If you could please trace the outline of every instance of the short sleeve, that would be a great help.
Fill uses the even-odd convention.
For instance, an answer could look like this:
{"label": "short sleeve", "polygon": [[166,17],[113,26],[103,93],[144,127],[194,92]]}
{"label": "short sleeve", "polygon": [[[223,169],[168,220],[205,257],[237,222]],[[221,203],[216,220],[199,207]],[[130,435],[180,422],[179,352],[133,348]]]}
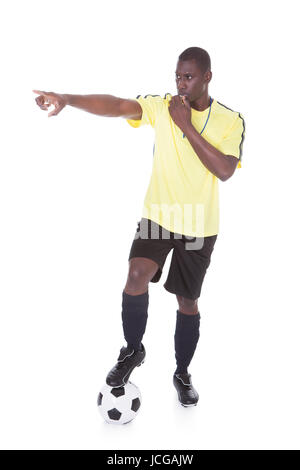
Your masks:
{"label": "short sleeve", "polygon": [[243,116],[239,113],[233,124],[230,128],[226,133],[218,147],[219,150],[226,155],[231,155],[235,157],[239,160],[237,168],[241,168],[241,163],[242,151],[245,134],[245,122]]}
{"label": "short sleeve", "polygon": [[155,127],[156,119],[159,112],[161,112],[163,99],[160,95],[147,95],[142,98],[140,94],[134,99],[139,102],[139,103],[142,108],[142,116],[141,120],[125,119],[132,127],[136,128],[142,125],[150,124],[153,127]]}

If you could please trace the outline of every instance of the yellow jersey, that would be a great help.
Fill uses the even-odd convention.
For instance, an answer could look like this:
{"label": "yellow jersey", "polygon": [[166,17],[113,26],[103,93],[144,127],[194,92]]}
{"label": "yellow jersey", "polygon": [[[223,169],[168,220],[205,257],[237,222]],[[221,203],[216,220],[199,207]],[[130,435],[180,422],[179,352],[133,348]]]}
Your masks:
{"label": "yellow jersey", "polygon": [[[219,230],[219,201],[218,178],[205,167],[180,128],[174,123],[169,112],[169,102],[173,96],[167,92],[164,97],[157,95],[136,96],[135,100],[139,102],[143,112],[141,120],[125,119],[134,129],[147,124],[155,129],[155,138],[152,173],[144,201],[142,216],[155,222],[171,232],[192,237],[203,237],[218,234]],[[238,159],[237,168],[241,168],[242,149],[245,133],[245,123],[242,115],[213,99],[210,107],[201,112],[191,108],[191,122],[199,133],[203,130],[202,137],[217,149],[226,155],[232,155]]]}

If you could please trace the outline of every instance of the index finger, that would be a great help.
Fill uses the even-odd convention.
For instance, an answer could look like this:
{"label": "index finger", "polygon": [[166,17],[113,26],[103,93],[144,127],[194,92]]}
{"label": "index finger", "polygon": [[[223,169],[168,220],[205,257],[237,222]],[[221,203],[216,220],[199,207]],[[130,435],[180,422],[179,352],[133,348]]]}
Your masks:
{"label": "index finger", "polygon": [[31,90],[34,92],[38,94],[46,95],[47,93],[43,91],[35,90]]}

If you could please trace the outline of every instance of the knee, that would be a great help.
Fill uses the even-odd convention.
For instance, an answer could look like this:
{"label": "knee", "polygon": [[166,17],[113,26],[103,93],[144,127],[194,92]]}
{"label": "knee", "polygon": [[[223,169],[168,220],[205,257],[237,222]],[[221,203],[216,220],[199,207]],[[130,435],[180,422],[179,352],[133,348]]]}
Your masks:
{"label": "knee", "polygon": [[144,284],[148,282],[147,281],[144,272],[143,274],[143,270],[137,267],[133,267],[129,269],[127,282],[134,285]]}
{"label": "knee", "polygon": [[159,267],[157,263],[149,259],[138,258],[134,258],[130,260],[130,264],[128,274],[127,283],[134,285],[140,286],[141,285],[146,286],[154,276],[156,272]]}
{"label": "knee", "polygon": [[153,274],[149,272],[143,264],[144,263],[135,262],[131,262],[128,273],[127,281],[127,285],[138,288],[141,287],[147,287],[149,282],[150,282],[150,277]]}
{"label": "knee", "polygon": [[182,296],[176,295],[178,303],[179,309],[182,313],[193,314],[199,313],[198,312],[198,299],[193,300],[191,299],[186,298]]}

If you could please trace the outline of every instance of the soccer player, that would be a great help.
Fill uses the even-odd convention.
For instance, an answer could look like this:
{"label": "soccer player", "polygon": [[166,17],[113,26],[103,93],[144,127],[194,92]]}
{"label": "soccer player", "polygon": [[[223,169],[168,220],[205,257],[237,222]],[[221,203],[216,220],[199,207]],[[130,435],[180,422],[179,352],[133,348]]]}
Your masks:
{"label": "soccer player", "polygon": [[142,339],[145,332],[148,314],[149,292],[149,282],[159,282],[167,255],[173,250],[168,276],[164,286],[167,291],[176,295],[178,303],[174,340],[176,367],[172,379],[182,406],[195,406],[200,396],[193,385],[188,368],[194,355],[200,334],[200,313],[198,309],[198,300],[205,275],[210,262],[219,229],[219,215],[218,182],[228,180],[241,165],[242,149],[245,133],[245,124],[242,115],[209,96],[208,87],[212,77],[210,56],[203,48],[191,47],[180,53],[176,67],[175,76],[178,95],[167,93],[163,96],[148,94],[143,97],[139,95],[134,99],[124,99],[109,95],[74,95],[32,90],[40,95],[35,99],[41,109],[47,110],[51,104],[55,106],[48,116],[56,116],[67,104],[98,115],[110,117],[123,117],[134,129],[147,124],[155,129],[155,139],[152,174],[144,201],[143,211],[132,244],[128,259],[129,263],[128,277],[122,293],[122,320],[124,335],[127,344],[121,348],[117,362],[108,374],[106,380],[107,384],[113,387],[119,387],[126,384],[134,368],[144,363],[146,352]]}

